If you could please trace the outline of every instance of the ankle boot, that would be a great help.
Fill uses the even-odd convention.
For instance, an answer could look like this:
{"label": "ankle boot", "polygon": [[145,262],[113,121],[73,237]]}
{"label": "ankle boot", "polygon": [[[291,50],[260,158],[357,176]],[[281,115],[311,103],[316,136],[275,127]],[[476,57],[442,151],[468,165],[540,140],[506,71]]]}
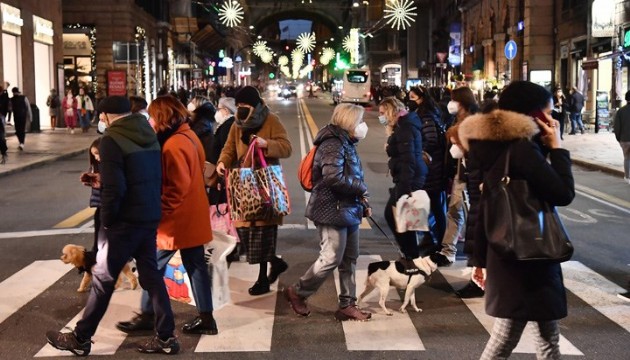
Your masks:
{"label": "ankle boot", "polygon": [[249,294],[253,296],[260,295],[270,292],[270,286],[269,282],[256,281],[256,282],[252,287],[248,289]]}
{"label": "ankle boot", "polygon": [[275,259],[271,261],[271,266],[268,277],[269,283],[272,284],[276,281],[279,275],[284,272],[288,269],[288,265],[283,259],[276,257]]}
{"label": "ankle boot", "polygon": [[190,322],[186,323],[182,328],[183,333],[190,334],[199,334],[214,335],[218,334],[218,331],[215,319],[214,320],[212,312],[201,312],[195,319]]}

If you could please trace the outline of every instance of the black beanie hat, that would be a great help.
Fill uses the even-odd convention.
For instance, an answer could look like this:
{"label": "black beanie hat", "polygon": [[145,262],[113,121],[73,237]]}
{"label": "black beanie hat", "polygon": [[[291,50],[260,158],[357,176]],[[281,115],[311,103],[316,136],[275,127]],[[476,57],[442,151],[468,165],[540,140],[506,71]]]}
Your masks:
{"label": "black beanie hat", "polygon": [[103,113],[114,114],[125,114],[131,112],[131,105],[129,99],[125,96],[109,96],[100,101],[98,107],[98,111]]}
{"label": "black beanie hat", "polygon": [[262,102],[260,95],[257,89],[251,86],[245,86],[235,94],[235,103],[237,104],[242,103],[247,104],[253,107],[255,107]]}

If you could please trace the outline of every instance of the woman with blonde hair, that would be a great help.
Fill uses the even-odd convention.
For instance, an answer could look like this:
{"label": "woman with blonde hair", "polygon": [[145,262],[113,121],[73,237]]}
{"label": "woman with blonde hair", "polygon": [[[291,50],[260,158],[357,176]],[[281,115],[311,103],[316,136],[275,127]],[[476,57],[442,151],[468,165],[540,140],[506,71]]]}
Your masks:
{"label": "woman with blonde hair", "polygon": [[[218,333],[217,326],[213,316],[213,309],[210,278],[204,256],[204,244],[212,240],[209,210],[202,174],[205,156],[202,144],[189,125],[189,111],[173,96],[163,96],[154,99],[148,109],[149,114],[155,122],[155,130],[162,149],[162,192],[161,201],[162,215],[157,232],[157,254],[158,270],[163,274],[167,264],[176,251],[180,251],[182,262],[191,281],[192,290],[199,316],[184,325],[182,329],[184,333],[190,333],[214,335]],[[145,290],[142,295],[141,313],[129,321],[117,323],[117,328],[124,332],[131,333],[136,331],[153,329],[153,307]]]}
{"label": "woman with blonde hair", "polygon": [[379,105],[379,122],[383,125],[387,126],[389,137],[386,144],[386,152],[389,157],[388,166],[394,185],[390,190],[390,197],[385,207],[385,218],[404,256],[401,260],[407,274],[414,274],[420,272],[413,262],[413,259],[421,256],[416,231],[409,231],[402,233],[397,232],[392,208],[403,195],[409,195],[414,191],[423,189],[428,172],[427,166],[423,159],[422,134],[422,123],[416,112],[408,112],[401,101],[393,97],[387,97]]}
{"label": "woman with blonde hair", "polygon": [[313,143],[317,148],[314,159],[312,173],[313,188],[306,210],[306,216],[315,223],[320,235],[320,255],[297,283],[285,289],[285,294],[293,310],[299,315],[308,316],[310,312],[305,300],[317,291],[334,269],[339,268],[340,284],[339,307],[334,316],[338,320],[357,320],[362,321],[370,319],[371,314],[359,310],[356,305],[356,292],[355,269],[359,251],[359,226],[363,217],[372,215],[367,201],[368,195],[360,159],[355,145],[366,137],[368,128],[363,120],[364,108],[353,104],[340,104],[335,108],[330,123],[320,130]]}

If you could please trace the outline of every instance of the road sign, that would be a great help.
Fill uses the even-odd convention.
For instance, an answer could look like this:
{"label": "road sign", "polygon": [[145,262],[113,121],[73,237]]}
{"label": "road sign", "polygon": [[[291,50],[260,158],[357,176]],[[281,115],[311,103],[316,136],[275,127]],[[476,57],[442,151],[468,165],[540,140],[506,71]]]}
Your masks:
{"label": "road sign", "polygon": [[505,57],[509,60],[510,60],[514,59],[517,53],[517,44],[512,40],[511,40],[506,43],[504,50]]}

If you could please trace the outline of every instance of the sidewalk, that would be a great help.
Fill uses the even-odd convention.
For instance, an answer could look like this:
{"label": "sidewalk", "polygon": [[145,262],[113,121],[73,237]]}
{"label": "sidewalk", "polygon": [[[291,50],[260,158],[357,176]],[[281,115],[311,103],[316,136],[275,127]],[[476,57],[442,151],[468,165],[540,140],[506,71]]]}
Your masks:
{"label": "sidewalk", "polygon": [[[65,129],[45,130],[40,133],[27,133],[24,151],[18,151],[18,143],[11,127],[7,127],[7,144],[9,148],[9,157],[6,165],[0,165],[0,177],[20,171],[86,152],[88,147],[97,135],[95,128],[91,128],[89,133],[85,134],[78,132],[72,135],[67,133]],[[574,164],[609,173],[616,176],[623,177],[623,156],[620,147],[613,134],[602,130],[599,134],[589,133],[582,135],[564,135],[563,147],[569,150]]]}

